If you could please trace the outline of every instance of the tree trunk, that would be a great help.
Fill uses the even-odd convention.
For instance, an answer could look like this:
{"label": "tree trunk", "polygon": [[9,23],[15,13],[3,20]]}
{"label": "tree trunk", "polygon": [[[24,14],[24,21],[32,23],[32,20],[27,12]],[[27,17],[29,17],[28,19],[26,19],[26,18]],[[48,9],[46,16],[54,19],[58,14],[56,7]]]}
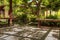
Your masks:
{"label": "tree trunk", "polygon": [[42,1],[43,0],[40,0],[38,4],[37,3],[37,8],[36,12],[38,20],[38,27],[40,28],[41,27],[40,23],[41,23],[39,16],[40,10],[41,12],[41,6],[40,5]]}
{"label": "tree trunk", "polygon": [[9,20],[8,21],[9,25],[12,25],[12,0],[8,0],[10,1],[10,5],[9,14]]}

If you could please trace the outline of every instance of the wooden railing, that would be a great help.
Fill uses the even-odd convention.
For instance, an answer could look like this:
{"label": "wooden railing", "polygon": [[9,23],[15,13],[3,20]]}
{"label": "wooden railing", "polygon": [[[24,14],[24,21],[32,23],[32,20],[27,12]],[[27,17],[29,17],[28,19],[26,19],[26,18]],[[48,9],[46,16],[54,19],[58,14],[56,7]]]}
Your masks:
{"label": "wooden railing", "polygon": [[60,22],[60,19],[39,19],[39,21],[45,21],[50,22],[48,21],[53,22]]}

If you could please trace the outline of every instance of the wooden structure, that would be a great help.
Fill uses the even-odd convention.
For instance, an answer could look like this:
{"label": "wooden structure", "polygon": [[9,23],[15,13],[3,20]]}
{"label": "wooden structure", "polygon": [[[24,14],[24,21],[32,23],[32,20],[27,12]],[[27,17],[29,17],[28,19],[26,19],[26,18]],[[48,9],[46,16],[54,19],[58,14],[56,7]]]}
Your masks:
{"label": "wooden structure", "polygon": [[60,22],[60,19],[40,19],[40,21],[44,21],[51,22]]}
{"label": "wooden structure", "polygon": [[[60,22],[60,19],[37,19],[39,22],[39,27],[41,27],[41,22],[57,22],[55,23]],[[58,25],[57,24],[57,26],[58,26]]]}
{"label": "wooden structure", "polygon": [[1,6],[0,7],[0,16],[3,12],[3,16],[5,17],[5,12],[4,7],[6,6],[3,5]]}
{"label": "wooden structure", "polygon": [[[9,18],[5,18],[5,12],[4,7],[6,6],[2,5],[4,6],[0,6],[0,12],[2,11],[4,18],[0,18],[1,19],[8,19],[8,24],[11,25],[12,25],[12,0],[9,0],[9,7],[10,5],[9,9],[9,13],[8,11]],[[1,13],[0,14],[1,16]]]}

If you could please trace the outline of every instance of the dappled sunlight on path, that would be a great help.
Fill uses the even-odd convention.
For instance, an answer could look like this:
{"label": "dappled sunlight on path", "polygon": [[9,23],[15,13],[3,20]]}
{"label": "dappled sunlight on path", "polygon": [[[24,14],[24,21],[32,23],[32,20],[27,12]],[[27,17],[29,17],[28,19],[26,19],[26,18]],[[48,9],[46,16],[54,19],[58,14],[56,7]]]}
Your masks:
{"label": "dappled sunlight on path", "polygon": [[48,30],[50,30],[50,27],[45,27],[45,28],[37,28],[32,26],[30,27],[30,26],[25,26],[25,27],[6,27],[6,28],[0,28],[0,30],[2,30],[2,33],[0,33],[0,39],[4,39],[4,40],[38,40],[41,39],[43,37],[44,38],[44,37],[43,37],[44,35],[48,37],[45,37],[45,40],[57,40],[57,38],[52,35],[57,32],[58,33],[59,30],[51,30],[51,32],[48,33],[48,35],[45,35],[48,32]]}

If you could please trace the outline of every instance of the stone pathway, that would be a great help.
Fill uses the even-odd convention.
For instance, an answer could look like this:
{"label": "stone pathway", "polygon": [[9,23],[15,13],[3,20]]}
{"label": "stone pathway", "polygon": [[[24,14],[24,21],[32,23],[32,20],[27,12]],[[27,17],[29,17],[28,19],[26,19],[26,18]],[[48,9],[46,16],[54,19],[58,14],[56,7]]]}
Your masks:
{"label": "stone pathway", "polygon": [[[4,34],[0,37],[2,40],[2,38],[6,40],[19,40],[20,39],[21,40],[29,40],[36,39],[36,40],[41,38],[49,29],[46,28],[46,29],[37,28],[33,27],[16,27],[18,28],[14,27],[15,28],[8,28],[4,29],[6,28],[2,29]],[[22,36],[22,38],[22,39],[21,38],[21,37],[16,37],[16,35],[21,36]],[[6,34],[7,34],[7,35],[6,36]],[[10,35],[9,36],[9,34],[10,34]],[[14,35],[15,35],[15,36],[14,37]],[[25,39],[25,37],[26,37],[26,38]]]}
{"label": "stone pathway", "polygon": [[[37,40],[43,38],[41,37],[45,38],[43,36],[45,35],[50,28],[46,27],[47,28],[41,28],[29,27],[25,26],[27,27],[17,27],[5,28],[0,29],[1,30],[2,30],[4,34],[1,34],[0,32],[0,40]],[[51,30],[51,32],[49,32],[48,36],[44,39],[47,40],[58,40],[58,38],[54,37],[53,34],[57,33],[58,33],[59,30]],[[57,34],[57,35],[58,35],[59,34]]]}
{"label": "stone pathway", "polygon": [[59,36],[59,30],[52,30],[48,35],[45,40],[58,40],[57,36]]}

